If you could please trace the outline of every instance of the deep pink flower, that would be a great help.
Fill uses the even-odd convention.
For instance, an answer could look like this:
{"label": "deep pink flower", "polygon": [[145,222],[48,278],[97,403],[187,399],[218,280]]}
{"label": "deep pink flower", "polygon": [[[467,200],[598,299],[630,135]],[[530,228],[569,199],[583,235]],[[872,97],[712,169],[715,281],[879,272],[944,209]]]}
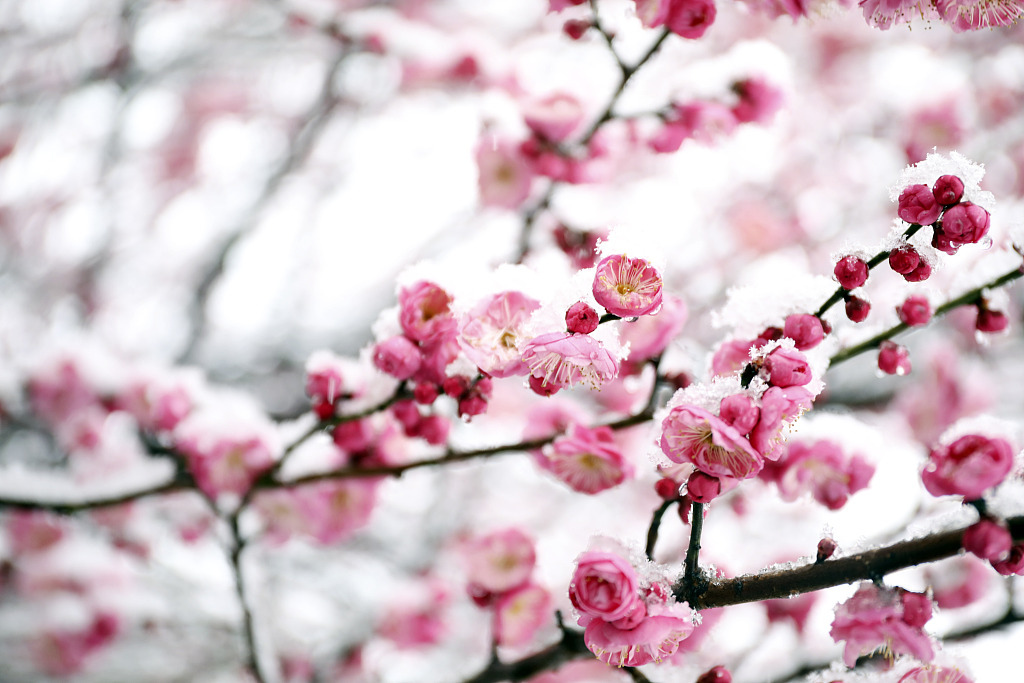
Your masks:
{"label": "deep pink flower", "polygon": [[944,206],[950,206],[959,202],[962,198],[965,187],[963,181],[958,177],[954,175],[943,175],[938,178],[932,187],[932,191],[938,203]]}
{"label": "deep pink flower", "polygon": [[530,341],[524,348],[522,359],[532,373],[542,384],[562,388],[586,382],[595,388],[617,376],[619,368],[618,363],[599,341],[588,335],[577,335],[561,332],[542,334]]}
{"label": "deep pink flower", "polygon": [[602,661],[612,666],[640,666],[654,662],[659,662],[675,653],[681,641],[691,634],[694,628],[689,608],[681,604],[648,606],[648,615],[633,628],[621,628],[614,623],[595,618],[586,625],[584,638],[588,648]]}
{"label": "deep pink flower", "polygon": [[400,322],[403,330],[410,339],[421,342],[435,342],[452,334],[456,326],[456,322],[450,311],[451,297],[446,291],[436,284],[426,281],[420,281],[409,287],[404,288],[399,292]]}
{"label": "deep pink flower", "polygon": [[569,587],[569,597],[574,607],[585,617],[593,617],[603,621],[615,621],[625,617],[642,605],[638,592],[639,586],[639,578],[633,566],[629,561],[614,553],[597,551],[588,551],[578,556],[576,569]]}
{"label": "deep pink flower", "polygon": [[673,462],[682,463],[691,462],[704,473],[717,477],[729,477],[744,479],[755,476],[763,467],[763,458],[737,429],[711,413],[695,406],[683,405],[673,409],[662,423],[661,449]]}
{"label": "deep pink flower", "polygon": [[931,305],[926,297],[921,295],[912,295],[907,298],[897,310],[900,321],[909,326],[918,326],[927,324],[931,320],[932,314]]}
{"label": "deep pink flower", "polygon": [[858,657],[880,648],[890,655],[905,653],[923,661],[930,661],[933,656],[933,648],[929,637],[923,632],[922,627],[931,616],[931,604],[926,596],[899,589],[882,590],[870,583],[864,583],[851,598],[837,607],[830,634],[835,642],[846,640],[843,658],[846,665],[853,667]]}
{"label": "deep pink flower", "polygon": [[892,250],[889,255],[888,260],[890,266],[893,271],[902,274],[909,273],[919,266],[921,259],[919,254],[913,246],[905,245]]}
{"label": "deep pink flower", "polygon": [[565,435],[558,437],[544,453],[541,459],[542,466],[576,491],[591,494],[616,486],[633,475],[633,468],[625,459],[613,436],[613,432],[608,427],[588,428],[578,424],[572,424]]}
{"label": "deep pink flower", "polygon": [[530,578],[536,559],[533,539],[517,528],[507,528],[467,541],[462,550],[462,558],[466,569],[468,581],[473,590],[492,594],[506,592],[523,584]]}
{"label": "deep pink flower", "polygon": [[410,379],[419,369],[422,362],[422,355],[417,345],[407,337],[403,335],[397,335],[377,344],[374,348],[373,357],[373,364],[384,373],[401,380]]}
{"label": "deep pink flower", "polygon": [[685,38],[695,39],[701,37],[712,24],[716,15],[716,9],[712,0],[635,0],[637,13],[645,27],[652,28],[664,25],[671,31]]}
{"label": "deep pink flower", "polygon": [[522,361],[521,347],[526,342],[523,338],[523,328],[540,305],[538,301],[517,291],[505,291],[482,300],[463,317],[459,333],[459,343],[466,356],[485,372],[494,377],[503,377],[526,374],[528,369]]}
{"label": "deep pink flower", "polygon": [[769,385],[785,388],[795,386],[803,386],[809,383],[812,378],[810,367],[804,355],[798,351],[778,347],[765,358],[764,365],[769,374]]}
{"label": "deep pink flower", "polygon": [[904,189],[899,196],[897,213],[899,217],[908,223],[914,224],[927,225],[934,223],[942,212],[942,208],[929,187],[922,184],[913,184]]}
{"label": "deep pink flower", "polygon": [[1005,526],[990,519],[983,518],[964,531],[962,545],[964,549],[982,559],[989,560],[998,560],[1008,554],[1013,544],[1013,540],[1009,531]]}
{"label": "deep pink flower", "polygon": [[721,419],[733,427],[742,435],[747,435],[756,425],[760,416],[760,410],[749,397],[743,394],[738,394],[725,397],[721,400],[719,415]]}
{"label": "deep pink flower", "polygon": [[834,274],[841,287],[848,289],[854,289],[863,285],[866,281],[869,274],[869,270],[866,262],[857,256],[849,255],[838,260],[834,269]]}
{"label": "deep pink flower", "polygon": [[722,492],[722,486],[721,482],[718,478],[710,476],[701,471],[697,470],[690,477],[687,482],[687,494],[693,502],[700,503],[708,503],[718,497]]}
{"label": "deep pink flower", "polygon": [[739,97],[739,102],[731,108],[737,121],[741,123],[754,122],[764,124],[770,123],[782,104],[783,94],[779,89],[761,77],[754,77],[735,82],[731,88]]}
{"label": "deep pink flower", "polygon": [[699,676],[695,683],[732,683],[732,677],[730,672],[723,666],[719,665],[713,667]]}
{"label": "deep pink flower", "polygon": [[970,202],[963,202],[951,207],[945,212],[942,218],[942,233],[952,242],[956,244],[970,244],[979,242],[988,232],[990,224],[990,214],[986,209]]}
{"label": "deep pink flower", "polygon": [[861,322],[866,319],[870,312],[871,306],[869,302],[862,298],[853,296],[845,301],[845,312],[849,320],[856,323]]}
{"label": "deep pink flower", "polygon": [[1014,543],[1006,557],[996,561],[991,561],[992,566],[1001,576],[1020,575],[1024,575],[1024,543]]}
{"label": "deep pink flower", "polygon": [[624,318],[640,316],[657,310],[662,300],[662,279],[658,271],[645,260],[632,258],[619,254],[606,257],[598,263],[592,288],[596,301],[611,313]]}
{"label": "deep pink flower", "polygon": [[990,309],[984,306],[979,306],[976,322],[976,328],[979,332],[988,333],[994,333],[1001,332],[1007,328],[1009,324],[1009,317],[1003,312]]}
{"label": "deep pink flower", "polygon": [[[932,272],[932,266],[922,257],[914,269],[907,273],[903,273],[903,276],[906,281],[914,283],[924,281],[928,279]],[[934,234],[941,234],[937,229]]]}
{"label": "deep pink flower", "polygon": [[937,0],[936,8],[944,21],[952,26],[954,32],[962,32],[997,26],[1009,26],[1015,23],[1024,13],[1024,4],[1019,0]]}
{"label": "deep pink flower", "polygon": [[961,495],[968,500],[980,499],[987,490],[1001,483],[1013,467],[1014,455],[1010,444],[1002,438],[991,438],[980,435],[965,435],[950,444],[937,447],[931,451],[928,462],[922,473],[922,479],[926,489],[933,495]]}
{"label": "deep pink flower", "polygon": [[345,393],[345,387],[341,359],[328,351],[320,351],[311,355],[307,361],[305,369],[306,375],[305,393],[316,403],[323,403],[332,404]]}
{"label": "deep pink flower", "polygon": [[889,340],[881,342],[877,363],[880,370],[887,374],[903,375],[908,374],[911,370],[911,364],[908,350],[903,346]]}
{"label": "deep pink flower", "polygon": [[584,302],[581,301],[574,304],[567,309],[565,317],[567,331],[576,334],[588,334],[596,330],[599,324],[600,317],[594,309]]}
{"label": "deep pink flower", "polygon": [[783,332],[784,336],[794,340],[796,349],[801,351],[816,347],[824,338],[824,330],[821,319],[814,315],[804,314],[794,314],[787,317],[784,323]]}

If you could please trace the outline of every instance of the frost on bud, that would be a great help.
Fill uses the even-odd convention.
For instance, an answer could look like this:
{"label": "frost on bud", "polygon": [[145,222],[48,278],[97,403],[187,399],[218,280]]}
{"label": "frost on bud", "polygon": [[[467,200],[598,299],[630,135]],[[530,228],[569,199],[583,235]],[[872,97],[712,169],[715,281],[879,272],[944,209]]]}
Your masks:
{"label": "frost on bud", "polygon": [[373,358],[374,365],[384,373],[401,380],[410,379],[419,369],[422,362],[422,355],[417,345],[404,336],[398,335],[378,344],[374,349]]}
{"label": "frost on bud", "polygon": [[848,319],[855,323],[859,323],[866,319],[869,314],[871,306],[869,302],[862,298],[854,296],[850,296],[845,303],[845,311]]}
{"label": "frost on bud", "polygon": [[695,683],[732,683],[732,678],[731,673],[724,666],[718,665],[701,674]]}
{"label": "frost on bud", "polygon": [[568,332],[576,334],[588,334],[596,330],[599,324],[599,317],[596,311],[586,303],[581,301],[570,306],[565,315],[566,324]]}
{"label": "frost on bud", "polygon": [[897,213],[900,218],[908,223],[923,225],[930,225],[938,219],[943,209],[928,186],[921,184],[913,184],[904,189],[899,196]]}
{"label": "frost on bud", "polygon": [[956,204],[962,199],[965,186],[962,180],[958,177],[954,175],[944,175],[939,177],[933,185],[932,192],[936,200],[940,205],[949,206]]}
{"label": "frost on bud", "polygon": [[830,558],[834,554],[838,547],[838,546],[834,539],[828,537],[824,537],[819,541],[817,546],[816,563],[821,563]]}
{"label": "frost on bud", "polygon": [[1000,332],[1006,329],[1009,323],[1009,318],[1004,312],[992,310],[982,305],[978,307],[976,325],[977,331],[985,333],[995,333]]}
{"label": "frost on bud", "polygon": [[624,255],[613,255],[603,259],[597,266],[592,289],[596,300],[611,313],[623,317],[634,317],[653,312],[660,307],[662,299],[662,279],[658,271],[645,260],[631,258]]}
{"label": "frost on bud", "polygon": [[907,298],[897,310],[900,321],[909,326],[920,326],[928,323],[932,316],[932,312],[930,304],[926,297],[919,295],[914,295]]}
{"label": "frost on bud", "polygon": [[806,314],[794,314],[787,317],[784,324],[783,335],[794,340],[796,348],[801,351],[813,348],[823,340],[825,332],[821,321],[817,316]]}
{"label": "frost on bud", "polygon": [[982,559],[996,561],[1008,554],[1013,544],[1012,536],[1005,527],[990,519],[982,519],[964,531],[962,545],[964,549]]}
{"label": "frost on bud", "polygon": [[911,364],[908,351],[905,347],[888,340],[884,340],[881,344],[878,359],[878,366],[884,373],[892,375],[907,375],[911,370]]}
{"label": "frost on bud", "polygon": [[900,247],[891,251],[888,260],[890,266],[893,271],[900,274],[906,274],[912,272],[921,263],[920,254],[910,245]]}
{"label": "frost on bud", "polygon": [[858,257],[852,255],[848,255],[840,259],[836,264],[834,270],[834,274],[841,287],[848,290],[854,289],[863,285],[867,280],[869,273],[868,265],[865,261]]}

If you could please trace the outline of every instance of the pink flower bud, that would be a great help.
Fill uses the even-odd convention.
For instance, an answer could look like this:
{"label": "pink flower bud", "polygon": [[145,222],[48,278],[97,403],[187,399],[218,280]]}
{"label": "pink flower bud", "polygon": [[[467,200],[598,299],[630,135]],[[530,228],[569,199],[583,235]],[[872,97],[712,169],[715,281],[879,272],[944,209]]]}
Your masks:
{"label": "pink flower bud", "polygon": [[562,388],[554,383],[547,382],[544,378],[531,375],[528,379],[528,383],[531,390],[536,394],[545,397],[550,396],[558,392]]}
{"label": "pink flower bud", "polygon": [[922,473],[922,480],[926,489],[933,495],[961,495],[968,501],[981,498],[986,491],[1002,482],[1012,469],[1014,460],[1013,450],[1008,442],[1000,438],[990,438],[980,435],[964,435],[950,444],[937,447],[931,451],[928,462]]}
{"label": "pink flower bud", "polygon": [[655,492],[664,500],[675,500],[679,498],[680,484],[672,479],[662,477],[655,484]]}
{"label": "pink flower bud", "polygon": [[908,374],[911,370],[911,364],[908,350],[904,347],[888,340],[881,342],[878,360],[878,366],[884,373],[892,375],[903,375]]}
{"label": "pink flower bud", "polygon": [[420,369],[422,361],[422,355],[417,345],[404,336],[398,335],[376,345],[373,356],[374,365],[383,372],[402,381],[411,377]]}
{"label": "pink flower bud", "polygon": [[959,177],[952,175],[943,175],[937,179],[932,188],[932,192],[937,202],[943,206],[950,206],[956,204],[962,199],[964,190],[964,183]]}
{"label": "pink flower bud", "polygon": [[765,365],[769,373],[769,384],[782,388],[807,385],[812,378],[811,370],[803,354],[783,348],[777,348],[769,354],[765,361]]}
{"label": "pink flower bud", "polygon": [[695,683],[732,683],[732,678],[731,673],[724,666],[718,665],[700,675]]}
{"label": "pink flower bud", "polygon": [[661,0],[663,5],[668,5],[664,22],[665,26],[674,33],[684,38],[691,39],[701,38],[713,23],[716,17],[716,8],[713,0]]}
{"label": "pink flower bud", "polygon": [[932,316],[932,312],[930,304],[926,297],[919,295],[914,295],[907,298],[898,309],[898,314],[900,321],[909,326],[918,326],[923,325],[929,322]]}
{"label": "pink flower bud", "polygon": [[1007,576],[1024,574],[1024,544],[1018,543],[1012,546],[1007,557],[1001,560],[991,562],[992,566],[1000,575]]}
{"label": "pink flower bud", "polygon": [[821,320],[817,316],[806,314],[794,314],[787,317],[784,324],[783,332],[784,336],[794,340],[796,348],[801,351],[809,349],[818,345],[824,337],[824,331]]}
{"label": "pink flower bud", "polygon": [[869,274],[868,264],[857,256],[849,255],[840,259],[836,264],[834,270],[834,274],[840,286],[847,290],[854,289],[863,285],[866,281]]}
{"label": "pink flower bud", "polygon": [[332,431],[332,437],[335,444],[344,451],[351,454],[363,452],[368,449],[374,437],[366,420],[353,420],[339,423]]}
{"label": "pink flower bud", "polygon": [[422,418],[418,423],[410,436],[420,437],[432,445],[438,446],[446,444],[451,425],[449,420],[440,415],[430,415]]}
{"label": "pink flower bud", "polygon": [[783,96],[780,90],[759,76],[739,81],[733,84],[732,89],[740,98],[739,102],[731,109],[737,121],[741,123],[754,122],[765,124],[769,123],[782,105]]}
{"label": "pink flower bud", "polygon": [[662,300],[662,279],[657,270],[643,259],[635,259],[622,255],[615,255],[604,258],[597,266],[592,289],[596,300],[611,313],[623,317],[635,317],[658,310]]}
{"label": "pink flower bud", "polygon": [[907,245],[891,250],[888,260],[890,266],[893,271],[897,273],[904,274],[910,273],[918,266],[921,260],[917,251],[911,246]]}
{"label": "pink flower bud", "polygon": [[469,381],[466,377],[460,376],[452,376],[446,378],[441,385],[444,392],[447,396],[456,399],[460,398],[469,388]]}
{"label": "pink flower bud", "polygon": [[903,274],[904,279],[908,282],[920,282],[928,279],[932,272],[931,266],[922,258],[914,269],[908,273]]}
{"label": "pink flower bud", "polygon": [[925,225],[933,224],[939,217],[942,207],[937,201],[930,188],[922,184],[916,184],[907,187],[901,193],[898,200],[898,216],[907,223]]}
{"label": "pink flower bud", "polygon": [[410,400],[399,401],[392,405],[390,410],[394,416],[403,426],[405,432],[408,436],[415,430],[421,419],[421,416],[415,402]]}
{"label": "pink flower bud", "polygon": [[420,382],[415,387],[413,391],[414,398],[416,402],[422,405],[430,405],[439,397],[439,387],[435,384],[431,382]]}
{"label": "pink flower bud", "polygon": [[524,107],[523,116],[528,127],[538,136],[552,142],[561,142],[568,138],[579,125],[583,117],[583,110],[579,101],[574,97],[565,93],[556,93],[530,102]]}
{"label": "pink flower bud", "polygon": [[838,547],[838,546],[834,539],[827,537],[820,540],[817,546],[816,562],[821,563],[830,558],[834,554]]}
{"label": "pink flower bud", "polygon": [[902,621],[909,626],[916,628],[922,628],[932,616],[932,606],[930,598],[924,594],[907,591],[902,591],[901,595],[902,609],[903,607]]}
{"label": "pink flower bud", "polygon": [[950,255],[955,255],[963,244],[960,241],[951,239],[952,238],[941,230],[941,222],[934,230],[931,242],[931,246],[936,249]]}
{"label": "pink flower bud", "polygon": [[1007,315],[1000,311],[995,311],[983,306],[979,306],[976,324],[976,328],[979,332],[990,333],[995,333],[1000,332],[1006,329],[1009,323],[1009,319]]}
{"label": "pink flower bud", "polygon": [[579,334],[588,334],[596,330],[599,324],[599,316],[595,310],[586,303],[581,301],[570,306],[566,313],[565,318],[568,332]]}
{"label": "pink flower bud", "polygon": [[720,410],[719,417],[738,431],[741,435],[747,435],[756,425],[760,416],[760,409],[754,405],[750,398],[742,394],[737,394],[723,398],[720,404]]}
{"label": "pink flower bud", "polygon": [[592,22],[587,20],[572,19],[565,22],[562,28],[563,33],[571,39],[574,40],[579,40],[592,26]]}
{"label": "pink flower bud", "polygon": [[1008,554],[1013,544],[1013,540],[1010,533],[1004,526],[990,519],[982,519],[964,531],[962,543],[964,549],[982,559],[996,561]]}
{"label": "pink flower bud", "polygon": [[445,290],[432,282],[421,281],[409,287],[402,289],[399,294],[400,314],[400,322],[403,330],[410,339],[422,342],[433,342],[454,333],[457,323],[450,311],[451,297]]}
{"label": "pink flower bud", "polygon": [[698,470],[693,473],[687,482],[687,492],[692,501],[698,503],[709,503],[720,495],[722,489],[721,482],[718,478],[710,476]]}
{"label": "pink flower bud", "polygon": [[952,241],[966,244],[979,242],[988,232],[990,224],[990,214],[986,209],[970,202],[963,202],[948,209],[943,216],[942,225],[942,232]]}
{"label": "pink flower bud", "polygon": [[869,302],[859,297],[853,296],[845,301],[845,311],[848,319],[855,323],[859,323],[866,319],[869,314],[871,306]]}

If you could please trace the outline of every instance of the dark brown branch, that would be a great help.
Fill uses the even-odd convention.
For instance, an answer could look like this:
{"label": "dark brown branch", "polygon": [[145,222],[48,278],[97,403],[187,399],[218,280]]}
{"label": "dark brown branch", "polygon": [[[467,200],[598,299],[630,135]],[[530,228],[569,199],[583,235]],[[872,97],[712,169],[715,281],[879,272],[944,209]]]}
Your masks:
{"label": "dark brown branch", "polygon": [[14,498],[0,498],[0,508],[6,508],[26,510],[44,510],[66,515],[89,510],[119,505],[149,497],[154,496],[191,490],[195,490],[194,480],[187,478],[176,478],[171,481],[151,487],[114,495],[79,501],[56,501],[34,500]]}
{"label": "dark brown branch", "polygon": [[[688,601],[697,610],[787,597],[863,580],[875,580],[900,569],[932,562],[956,555],[961,551],[963,534],[967,527],[961,527],[867,551],[847,557],[832,559],[820,564],[811,564],[795,568],[742,576],[730,579],[710,581],[706,588],[690,595],[686,594],[681,585],[676,588],[677,599]],[[1015,540],[1024,540],[1024,515],[1006,520]]]}
{"label": "dark brown branch", "polygon": [[648,558],[653,561],[653,556],[654,550],[658,537],[661,521],[664,515],[672,504],[677,503],[682,504],[680,499],[664,500],[653,514],[646,538],[645,553]]}
{"label": "dark brown branch", "polygon": [[463,683],[499,683],[505,681],[516,682],[525,680],[545,671],[557,669],[564,664],[575,659],[592,658],[593,654],[586,648],[582,633],[563,629],[562,640],[538,653],[522,659],[506,663],[493,659],[484,670]]}
{"label": "dark brown branch", "polygon": [[229,558],[237,596],[242,613],[242,633],[245,647],[246,661],[246,667],[258,683],[267,683],[260,665],[255,634],[253,615],[248,603],[241,561],[245,543],[240,534],[237,512],[228,519],[231,535],[231,543]]}

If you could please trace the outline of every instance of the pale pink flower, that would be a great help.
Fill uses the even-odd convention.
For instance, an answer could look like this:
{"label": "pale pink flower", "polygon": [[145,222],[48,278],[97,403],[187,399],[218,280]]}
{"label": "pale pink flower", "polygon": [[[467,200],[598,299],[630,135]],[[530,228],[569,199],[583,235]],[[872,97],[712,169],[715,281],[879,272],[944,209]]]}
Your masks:
{"label": "pale pink flower", "polygon": [[52,676],[64,678],[80,672],[87,666],[89,660],[98,651],[109,645],[120,631],[120,622],[117,616],[108,612],[101,612],[96,614],[85,628],[78,629],[60,628],[47,629],[33,640],[32,647],[34,658],[41,669]]}
{"label": "pale pink flower", "polygon": [[523,328],[540,305],[538,301],[517,291],[505,291],[482,300],[463,317],[459,333],[459,343],[466,356],[482,370],[495,377],[527,374],[529,368],[522,362]]}
{"label": "pale pink flower", "polygon": [[312,354],[307,361],[305,369],[306,375],[305,391],[308,396],[315,401],[332,404],[343,396],[346,390],[341,359],[328,351],[320,351]]}
{"label": "pale pink flower", "polygon": [[965,530],[962,541],[963,548],[981,559],[997,561],[1008,554],[1013,544],[1013,538],[1006,526],[993,520],[984,518]]}
{"label": "pale pink flower", "polygon": [[377,499],[377,489],[381,480],[373,478],[356,479],[317,482],[296,490],[297,494],[305,495],[314,498],[314,503],[300,507],[308,517],[309,526],[307,533],[320,543],[324,545],[338,543],[347,539],[369,522]]}
{"label": "pale pink flower", "polygon": [[950,444],[939,446],[932,450],[922,474],[922,480],[927,490],[933,495],[960,495],[969,500],[981,498],[987,490],[1001,483],[1013,468],[1014,456],[1010,443],[1000,438],[990,438],[980,435],[965,435]]}
{"label": "pale pink flower", "polygon": [[8,513],[6,528],[10,550],[15,556],[43,551],[57,544],[64,536],[64,527],[60,522],[60,518],[50,513],[41,511],[31,511],[13,510]]}
{"label": "pale pink flower", "polygon": [[926,579],[931,588],[933,597],[937,606],[944,609],[953,609],[972,604],[984,597],[990,588],[993,576],[990,564],[972,555],[962,555],[928,566],[925,571]]}
{"label": "pale pink flower", "polygon": [[445,619],[445,609],[450,601],[449,593],[437,579],[429,578],[417,584],[418,591],[414,594],[396,596],[377,629],[378,635],[389,640],[401,649],[413,649],[436,644],[446,635],[448,629]]}
{"label": "pale pink flower", "polygon": [[739,102],[732,107],[732,112],[739,123],[745,123],[752,122],[764,124],[770,123],[781,106],[783,101],[783,95],[781,91],[762,77],[757,76],[738,81],[733,84],[732,89],[739,97]]}
{"label": "pale pink flower", "polygon": [[867,487],[876,469],[860,455],[847,456],[836,443],[826,440],[820,440],[812,443],[800,442],[791,442],[787,444],[785,456],[767,467],[780,472],[775,480],[784,500],[792,501],[808,491],[814,499],[831,510],[837,510],[844,506],[849,496]]}
{"label": "pale pink flower", "polygon": [[946,667],[935,665],[929,665],[927,666],[917,667],[909,671],[900,678],[898,683],[975,683],[966,674],[957,668]]}
{"label": "pale pink flower", "polygon": [[615,621],[626,617],[643,603],[639,596],[639,577],[629,561],[615,553],[599,551],[586,551],[577,558],[577,565],[569,587],[569,597],[574,607],[585,617],[597,618],[606,621]]}
{"label": "pale pink flower", "polygon": [[476,161],[478,168],[478,184],[481,204],[509,209],[516,209],[529,197],[533,181],[533,172],[530,162],[520,153],[518,144],[505,140],[500,140],[488,135],[478,144],[476,152]]}
{"label": "pale pink flower", "polygon": [[208,496],[215,498],[224,493],[243,494],[248,491],[257,477],[275,463],[270,446],[260,437],[233,436],[213,437],[194,436],[177,441],[176,447],[185,457],[198,487]]}
{"label": "pale pink flower", "polygon": [[705,101],[697,101],[681,104],[675,104],[672,112],[665,121],[664,126],[648,144],[655,152],[664,153],[677,151],[685,139],[693,139],[702,144],[710,145],[733,132],[738,124],[736,117],[730,108],[721,103]]}
{"label": "pale pink flower", "polygon": [[961,32],[997,26],[1011,26],[1024,14],[1024,4],[1019,0],[937,0],[936,8],[944,21],[952,26],[954,32]]}
{"label": "pale pink flower", "polygon": [[683,299],[670,295],[664,295],[661,308],[657,312],[643,316],[621,328],[620,339],[623,344],[628,343],[630,348],[628,360],[635,365],[661,354],[681,331],[687,321],[688,309]]}
{"label": "pale pink flower", "polygon": [[737,429],[711,413],[695,406],[683,405],[673,409],[662,423],[661,449],[673,462],[682,463],[689,462],[705,473],[717,477],[729,477],[744,479],[755,476],[763,467],[763,458]]}
{"label": "pale pink flower", "polygon": [[813,398],[803,386],[785,388],[771,387],[762,395],[759,421],[749,435],[750,443],[756,451],[767,459],[774,460],[781,455],[782,429],[785,423],[794,421],[806,410],[810,408]]}
{"label": "pale pink flower", "polygon": [[592,290],[596,301],[611,313],[624,318],[640,316],[657,310],[662,300],[662,279],[658,271],[645,260],[631,258],[620,254],[606,257],[597,264]]}
{"label": "pale pink flower", "polygon": [[419,369],[422,363],[422,355],[417,345],[407,337],[403,335],[396,335],[375,345],[373,355],[373,364],[382,372],[400,380],[410,379]]}
{"label": "pale pink flower", "polygon": [[402,329],[410,339],[421,342],[437,342],[452,335],[456,327],[456,322],[450,311],[451,297],[444,289],[434,283],[426,281],[421,281],[400,290],[398,298],[400,306],[400,321]]}
{"label": "pale pink flower", "polygon": [[688,637],[694,628],[689,608],[682,604],[656,605],[647,608],[647,616],[634,628],[621,628],[615,623],[596,618],[588,622],[583,635],[588,648],[602,661],[612,666],[641,666],[652,662],[656,663],[674,655],[681,641]]}
{"label": "pale pink flower", "polygon": [[907,23],[916,17],[931,19],[936,17],[935,12],[931,3],[920,0],[860,0],[859,5],[863,11],[864,17],[868,24],[883,30],[889,29],[893,24]]}
{"label": "pale pink flower", "polygon": [[578,424],[572,424],[565,435],[558,438],[544,452],[540,460],[542,466],[576,491],[591,494],[616,486],[633,475],[633,468],[625,459],[609,427],[588,428]]}
{"label": "pale pink flower", "polygon": [[783,336],[794,340],[795,348],[800,351],[814,348],[824,339],[824,329],[821,319],[814,315],[806,314],[792,314],[785,319],[783,330]]}
{"label": "pale pink flower", "polygon": [[99,397],[96,391],[84,377],[78,365],[73,359],[66,358],[53,365],[44,367],[30,377],[27,384],[28,396],[33,411],[37,415],[53,425],[58,425],[80,411],[99,404]]}
{"label": "pale pink flower", "polygon": [[528,342],[524,349],[522,359],[530,370],[531,374],[543,384],[562,388],[586,382],[595,388],[617,376],[619,368],[617,360],[591,335],[575,335],[568,333],[554,332],[541,335]]}
{"label": "pale pink flower", "polygon": [[880,648],[890,657],[900,654],[908,654],[922,661],[930,661],[934,655],[930,638],[922,630],[924,625],[931,617],[931,604],[927,596],[897,588],[883,590],[871,583],[863,583],[851,598],[837,607],[830,634],[835,642],[846,640],[843,658],[846,666],[853,666],[859,657]]}
{"label": "pale pink flower", "polygon": [[813,377],[809,364],[805,356],[799,351],[778,347],[767,356],[763,363],[769,374],[769,382],[772,386],[784,388],[808,385]]}
{"label": "pale pink flower", "polygon": [[517,528],[506,528],[483,536],[470,539],[463,545],[461,555],[471,589],[476,593],[503,593],[523,584],[530,578],[536,559],[533,539]]}
{"label": "pale pink flower", "polygon": [[528,127],[537,135],[549,141],[557,143],[565,140],[579,127],[584,115],[584,110],[579,100],[567,93],[556,93],[540,98],[529,101],[523,108],[523,117]]}
{"label": "pale pink flower", "polygon": [[495,638],[500,645],[511,647],[519,647],[530,643],[539,630],[551,620],[553,600],[548,590],[541,586],[533,583],[528,583],[501,595],[494,604]]}
{"label": "pale pink flower", "polygon": [[711,370],[714,375],[728,375],[742,370],[750,361],[750,349],[765,345],[766,340],[758,338],[751,340],[732,340],[722,343],[715,352],[712,359]]}

